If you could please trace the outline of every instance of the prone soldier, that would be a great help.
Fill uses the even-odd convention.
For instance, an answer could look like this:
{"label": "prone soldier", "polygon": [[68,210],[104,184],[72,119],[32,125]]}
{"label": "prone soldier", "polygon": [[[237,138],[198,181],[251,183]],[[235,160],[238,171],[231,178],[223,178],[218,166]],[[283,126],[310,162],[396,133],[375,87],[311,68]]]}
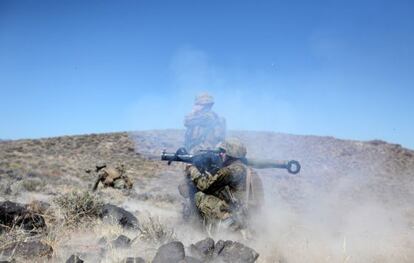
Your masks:
{"label": "prone soldier", "polygon": [[118,189],[132,189],[133,184],[129,177],[125,173],[125,165],[121,164],[115,167],[108,167],[104,162],[100,164],[96,165],[96,172],[98,177],[93,187],[93,191],[96,191],[98,187],[100,182],[102,183],[104,187],[112,187]]}

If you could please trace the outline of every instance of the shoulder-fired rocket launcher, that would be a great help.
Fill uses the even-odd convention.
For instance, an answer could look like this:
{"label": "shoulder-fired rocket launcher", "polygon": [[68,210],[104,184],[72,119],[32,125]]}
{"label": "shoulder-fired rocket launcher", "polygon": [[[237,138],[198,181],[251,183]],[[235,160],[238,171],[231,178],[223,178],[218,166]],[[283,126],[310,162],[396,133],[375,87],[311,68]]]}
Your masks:
{"label": "shoulder-fired rocket launcher", "polygon": [[[164,150],[161,155],[161,161],[167,161],[169,166],[173,162],[181,162],[191,164],[197,167],[200,172],[208,172],[212,174],[216,173],[222,166],[222,161],[219,150],[202,150],[195,154],[189,154],[185,148],[180,148],[174,153],[169,153]],[[287,169],[288,172],[292,174],[296,174],[300,172],[301,167],[299,162],[295,160],[282,161],[278,161],[257,159],[252,159],[241,159],[245,164],[253,168],[260,169],[272,168]]]}

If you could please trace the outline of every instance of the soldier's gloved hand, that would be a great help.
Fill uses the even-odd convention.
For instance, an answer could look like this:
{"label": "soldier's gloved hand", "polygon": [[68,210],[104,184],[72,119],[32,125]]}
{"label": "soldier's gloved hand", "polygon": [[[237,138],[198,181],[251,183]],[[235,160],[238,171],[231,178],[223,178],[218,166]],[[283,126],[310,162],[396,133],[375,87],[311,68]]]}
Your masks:
{"label": "soldier's gloved hand", "polygon": [[203,173],[205,174],[201,174],[206,177],[211,177],[212,175],[210,172],[206,171]]}

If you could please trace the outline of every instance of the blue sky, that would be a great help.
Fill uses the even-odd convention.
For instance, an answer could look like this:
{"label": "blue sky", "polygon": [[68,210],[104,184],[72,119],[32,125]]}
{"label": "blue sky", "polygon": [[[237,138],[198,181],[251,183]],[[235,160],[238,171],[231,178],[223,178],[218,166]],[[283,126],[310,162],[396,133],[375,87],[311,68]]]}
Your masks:
{"label": "blue sky", "polygon": [[262,130],[300,134],[325,135],[358,140],[382,139],[414,149],[414,14],[414,1],[345,1],[340,0],[312,1],[76,1],[24,1],[0,0],[0,119],[0,138],[7,139],[48,137],[62,135],[150,129],[183,128],[183,115],[189,112],[195,95],[208,90],[216,99],[215,111],[227,118],[228,129]]}

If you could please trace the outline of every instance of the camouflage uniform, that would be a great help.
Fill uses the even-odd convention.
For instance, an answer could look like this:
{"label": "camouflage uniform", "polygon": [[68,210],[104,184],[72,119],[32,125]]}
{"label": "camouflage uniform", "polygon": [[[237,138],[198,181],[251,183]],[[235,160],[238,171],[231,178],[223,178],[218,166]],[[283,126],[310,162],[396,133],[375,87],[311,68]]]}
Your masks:
{"label": "camouflage uniform", "polygon": [[106,165],[99,165],[101,166],[97,166],[98,180],[96,184],[96,188],[99,182],[103,182],[101,183],[105,186],[103,187],[111,187],[119,189],[131,189],[133,185],[132,181],[125,175],[125,169],[123,165],[120,165],[115,168],[111,167],[106,167]]}
{"label": "camouflage uniform", "polygon": [[218,116],[215,112],[211,111],[214,101],[213,97],[205,93],[196,97],[193,110],[190,114],[185,117],[184,124],[187,129],[185,135],[185,147],[189,152],[193,153],[201,149],[212,149],[225,138],[226,126],[225,119]]}
{"label": "camouflage uniform", "polygon": [[201,215],[206,221],[214,223],[216,221],[228,221],[231,228],[235,229],[240,229],[245,228],[248,216],[254,210],[258,210],[264,199],[263,194],[263,187],[259,176],[252,170],[244,164],[243,160],[246,154],[246,149],[242,144],[233,140],[228,140],[220,146],[226,150],[228,158],[225,162],[223,167],[215,174],[201,174],[196,167],[190,165],[187,169],[189,176],[199,191],[195,195],[195,204]]}

